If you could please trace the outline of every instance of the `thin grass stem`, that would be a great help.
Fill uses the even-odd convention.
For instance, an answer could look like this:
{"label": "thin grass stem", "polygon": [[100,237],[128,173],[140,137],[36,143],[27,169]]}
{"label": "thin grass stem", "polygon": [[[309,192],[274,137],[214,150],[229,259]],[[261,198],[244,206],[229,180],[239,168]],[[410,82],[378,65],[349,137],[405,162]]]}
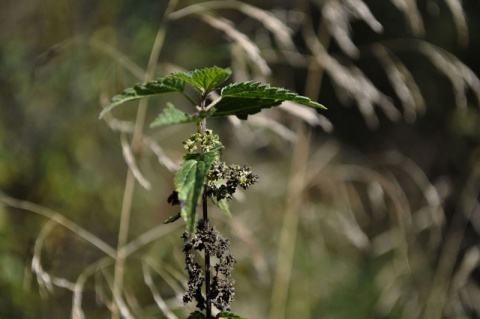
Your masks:
{"label": "thin grass stem", "polygon": [[[310,59],[308,66],[308,71],[306,79],[305,84],[304,94],[316,100],[320,94],[320,90],[324,73],[324,69],[322,65],[320,65],[316,59]],[[324,19],[321,19],[317,30],[320,43],[327,49],[330,43],[331,37],[325,24]]]}
{"label": "thin grass stem", "polygon": [[454,276],[455,265],[459,258],[467,226],[476,209],[477,201],[477,196],[480,191],[480,164],[477,163],[467,181],[465,187],[462,192],[457,208],[447,231],[442,251],[440,253],[439,261],[432,284],[429,296],[427,301],[423,318],[442,318],[444,311],[449,300],[448,300],[451,283]]}
{"label": "thin grass stem", "polygon": [[282,227],[280,231],[280,236],[277,253],[277,266],[274,277],[271,299],[271,306],[269,316],[272,319],[281,319],[286,318],[287,302],[288,293],[292,272],[298,222],[303,200],[303,194],[306,177],[306,170],[309,150],[310,136],[310,132],[302,132],[299,136],[294,152],[294,156],[291,168],[291,175],[286,196],[286,205],[283,217]]}
{"label": "thin grass stem", "polygon": [[[135,178],[131,169],[129,169],[127,175],[122,206],[118,238],[113,287],[113,292],[114,300],[122,300],[121,295],[123,288],[125,261],[127,257],[126,250],[122,249],[126,244],[128,237],[133,196],[135,185]],[[158,61],[161,49],[163,45],[166,33],[166,19],[164,19],[160,26],[154,43],[151,52],[147,68],[144,79],[145,82],[152,80]],[[148,99],[142,99],[139,103],[132,139],[132,148],[134,152],[140,147],[143,137],[143,131],[145,123],[145,119],[148,103]],[[165,17],[172,12],[178,1],[171,0],[165,12]],[[114,303],[112,309],[112,319],[119,319],[119,306]]]}
{"label": "thin grass stem", "polygon": [[12,207],[32,212],[50,219],[68,229],[111,257],[115,257],[116,253],[116,250],[98,237],[72,221],[66,218],[61,214],[48,208],[27,201],[15,199],[14,198],[2,195],[0,198],[0,203]]}

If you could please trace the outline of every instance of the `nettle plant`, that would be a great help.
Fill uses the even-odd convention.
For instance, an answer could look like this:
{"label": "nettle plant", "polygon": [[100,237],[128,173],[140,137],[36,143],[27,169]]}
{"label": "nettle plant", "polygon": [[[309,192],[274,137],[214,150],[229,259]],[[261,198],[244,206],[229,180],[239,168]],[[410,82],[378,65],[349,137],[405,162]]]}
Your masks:
{"label": "nettle plant", "polygon": [[[186,222],[186,229],[183,234],[185,261],[188,278],[188,288],[183,297],[183,303],[195,302],[197,310],[191,313],[187,319],[236,318],[242,318],[229,310],[234,296],[234,281],[231,277],[233,267],[236,262],[230,251],[230,243],[210,223],[208,212],[208,199],[230,217],[228,202],[238,187],[246,190],[259,179],[247,165],[227,164],[220,159],[224,149],[218,135],[207,128],[207,119],[234,115],[243,120],[247,120],[248,116],[259,112],[263,109],[280,105],[283,101],[291,101],[315,108],[326,109],[322,105],[285,89],[250,81],[230,84],[222,88],[217,98],[211,98],[215,89],[225,83],[231,75],[231,70],[217,67],[213,67],[187,72],[177,72],[150,82],[138,84],[113,97],[110,103],[101,111],[100,118],[117,106],[126,102],[160,94],[181,93],[196,111],[188,115],[169,102],[163,111],[151,124],[151,128],[177,124],[195,123],[198,130],[182,143],[187,152],[181,165],[174,178],[174,191],[166,200],[174,206],[180,206],[180,212],[167,219],[164,223],[171,223],[181,218]],[[191,85],[199,96],[193,97],[186,93],[186,85]],[[212,316],[212,305],[219,310],[216,316]],[[203,253],[204,259],[197,258]],[[199,106],[194,100],[200,100]],[[203,260],[203,266],[197,262]]]}

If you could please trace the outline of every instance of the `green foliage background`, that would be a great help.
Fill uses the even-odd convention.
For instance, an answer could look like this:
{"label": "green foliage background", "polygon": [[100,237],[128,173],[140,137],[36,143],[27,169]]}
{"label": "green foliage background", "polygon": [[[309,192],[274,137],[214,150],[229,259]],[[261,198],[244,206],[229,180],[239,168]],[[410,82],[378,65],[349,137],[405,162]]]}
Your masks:
{"label": "green foliage background", "polygon": [[[142,79],[160,26],[165,23],[165,35],[155,76],[214,65],[233,68],[234,80],[258,80],[295,91],[329,107],[320,126],[283,111],[267,111],[249,124],[211,119],[208,125],[220,133],[228,162],[249,163],[261,181],[232,204],[232,220],[214,212],[217,226],[232,239],[233,252],[239,262],[233,275],[238,283],[234,311],[250,318],[479,318],[479,266],[478,234],[479,152],[479,60],[479,7],[474,1],[462,4],[469,32],[468,44],[447,1],[417,1],[425,32],[418,31],[391,1],[367,2],[372,14],[383,26],[383,33],[377,33],[364,21],[353,21],[351,38],[360,52],[356,58],[331,36],[321,17],[323,1],[251,1],[247,2],[282,17],[293,30],[294,51],[285,51],[273,33],[253,17],[234,9],[219,10],[209,18],[192,15],[165,21],[163,17],[168,1],[19,1],[4,2],[0,11],[0,193],[0,301],[0,318],[67,318],[72,312],[72,292],[55,284],[50,291],[39,282],[31,267],[33,256],[40,256],[44,272],[74,283],[86,268],[106,255],[79,235],[28,209],[17,208],[26,201],[53,210],[116,248],[127,169],[121,146],[130,143],[130,133],[110,129],[115,124],[128,129],[136,118],[137,103],[114,110],[115,118],[124,122],[104,122],[97,119],[102,106],[114,95]],[[156,305],[150,287],[144,283],[145,267],[151,270],[156,289],[174,314],[186,317],[179,298],[185,278],[180,235],[183,227],[167,226],[154,228],[175,212],[165,201],[173,188],[173,174],[166,157],[175,163],[183,156],[181,142],[196,130],[178,126],[156,129],[144,128],[145,137],[161,146],[164,156],[159,160],[148,142],[133,151],[139,168],[150,184],[150,190],[136,186],[128,239],[132,241],[153,228],[156,240],[140,246],[126,259],[124,293],[135,318],[162,318],[166,314]],[[302,25],[310,20],[331,58],[359,68],[378,89],[391,98],[397,112],[379,107],[369,114],[354,97],[340,90],[328,68],[312,58],[311,42],[305,41]],[[379,61],[373,43],[382,43],[405,64],[423,96],[425,110],[409,113]],[[87,318],[110,318],[110,310],[104,305],[109,299],[114,267],[110,263],[88,278],[83,289],[82,308]],[[270,75],[240,47],[241,40],[232,41],[211,24],[219,16],[235,22],[235,29],[250,38],[271,70]],[[472,75],[459,67],[448,69],[448,63],[433,63],[432,55],[421,54],[422,40],[435,45],[444,56],[449,52],[470,68]],[[151,98],[146,116],[151,122],[172,98]],[[179,0],[177,10],[199,2]],[[360,93],[369,92],[356,81]]]}

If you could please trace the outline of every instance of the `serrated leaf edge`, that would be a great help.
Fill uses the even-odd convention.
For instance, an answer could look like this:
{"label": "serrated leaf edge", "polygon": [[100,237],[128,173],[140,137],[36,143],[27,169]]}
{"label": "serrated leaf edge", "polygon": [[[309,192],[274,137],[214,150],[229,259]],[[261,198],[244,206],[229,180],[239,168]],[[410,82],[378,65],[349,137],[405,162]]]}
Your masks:
{"label": "serrated leaf edge", "polygon": [[[253,99],[260,99],[280,101],[291,101],[308,106],[314,107],[322,109],[328,109],[320,103],[314,101],[309,98],[290,91],[284,88],[278,87],[273,87],[269,84],[265,84],[260,82],[252,81],[245,81],[243,82],[236,82],[222,88],[221,93],[222,97]],[[262,91],[266,93],[272,92],[285,94],[286,99],[278,96],[261,95]],[[231,89],[239,88],[238,92],[229,92]],[[248,95],[249,91],[252,93],[261,93],[258,95]]]}
{"label": "serrated leaf edge", "polygon": [[[132,87],[127,88],[122,91],[123,92],[112,97],[110,103],[105,106],[100,113],[99,118],[100,119],[107,113],[117,106],[127,102],[148,97],[151,96],[163,94],[178,93],[184,92],[185,81],[178,78],[173,74],[171,74],[164,77],[159,78],[156,80],[136,84]],[[172,89],[170,91],[154,93],[144,94],[141,93],[142,90],[151,90],[152,88],[147,87],[153,87],[157,85],[163,85]],[[178,81],[178,87],[166,85],[164,83],[171,80],[175,80]]]}

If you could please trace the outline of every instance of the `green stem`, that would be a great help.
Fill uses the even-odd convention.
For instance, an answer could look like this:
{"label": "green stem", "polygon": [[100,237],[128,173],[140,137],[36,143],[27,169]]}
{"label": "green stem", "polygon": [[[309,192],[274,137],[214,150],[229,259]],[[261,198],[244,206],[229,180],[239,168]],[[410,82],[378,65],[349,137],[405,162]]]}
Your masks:
{"label": "green stem", "polygon": [[[200,126],[201,133],[204,135],[206,133],[207,127],[206,122],[206,118],[205,118],[201,120],[199,124]],[[200,112],[204,112],[206,109],[206,95],[203,95],[200,107]]]}

